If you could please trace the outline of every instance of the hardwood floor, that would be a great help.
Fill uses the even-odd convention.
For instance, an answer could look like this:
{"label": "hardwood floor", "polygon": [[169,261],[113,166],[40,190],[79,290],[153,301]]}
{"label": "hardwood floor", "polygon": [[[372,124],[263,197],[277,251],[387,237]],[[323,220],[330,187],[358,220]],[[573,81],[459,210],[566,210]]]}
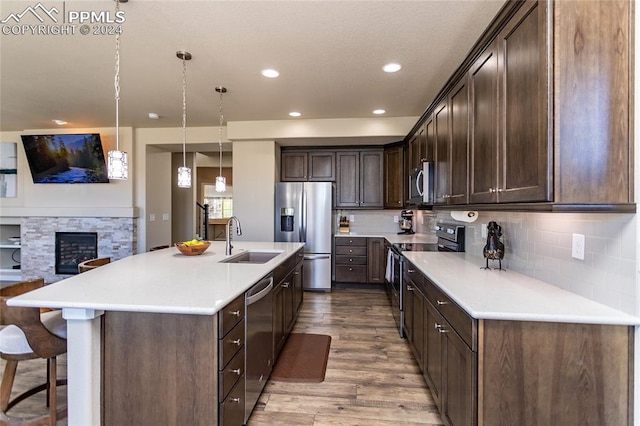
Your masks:
{"label": "hardwood floor", "polygon": [[400,338],[393,319],[386,294],[381,290],[335,289],[330,293],[305,292],[303,305],[294,332],[329,334],[332,338],[325,381],[318,384],[297,384],[269,381],[249,421],[248,426],[274,425],[350,425],[442,425],[441,421],[433,400],[406,341]]}
{"label": "hardwood floor", "polygon": [[[269,381],[249,421],[249,426],[330,425],[334,426],[379,425],[443,425],[428,389],[405,340],[400,338],[384,290],[335,289],[330,293],[305,292],[303,306],[294,331],[331,335],[332,340],[325,381],[318,384],[297,384]],[[43,360],[20,362],[14,389],[21,389],[45,377],[46,366]],[[17,415],[45,411],[44,392],[14,408]],[[66,357],[59,357],[59,376],[66,375]],[[66,401],[66,387],[61,387],[58,392],[61,403]],[[65,419],[58,422],[58,426],[68,424]],[[0,367],[4,370],[4,362],[0,361]]]}

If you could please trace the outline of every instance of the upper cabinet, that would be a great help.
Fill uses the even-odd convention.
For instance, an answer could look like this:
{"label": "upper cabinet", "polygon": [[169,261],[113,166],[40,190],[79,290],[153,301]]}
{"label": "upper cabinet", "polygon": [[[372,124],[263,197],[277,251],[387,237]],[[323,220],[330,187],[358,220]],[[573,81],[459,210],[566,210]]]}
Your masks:
{"label": "upper cabinet", "polygon": [[291,151],[283,151],[281,155],[281,181],[287,181],[291,182],[300,181],[335,181],[335,152],[331,151],[318,151],[314,150],[304,151],[293,150]]}
{"label": "upper cabinet", "polygon": [[404,176],[403,157],[404,150],[402,145],[395,145],[384,148],[384,207],[399,209],[403,207],[404,181]]}
{"label": "upper cabinet", "polygon": [[336,207],[343,208],[383,208],[383,184],[384,174],[383,149],[369,149],[356,151],[336,151],[337,176],[336,191]]}
{"label": "upper cabinet", "polygon": [[[599,1],[527,1],[507,3],[450,79],[407,138],[407,150],[413,158],[418,146],[425,147],[420,156],[427,159],[430,145],[434,147],[436,206],[459,204],[491,209],[498,202],[508,209],[568,211],[573,210],[604,210],[633,211],[633,165],[631,127],[632,101],[631,84],[633,61],[631,56],[632,26],[631,3],[625,0]],[[424,145],[418,142],[424,128]]]}

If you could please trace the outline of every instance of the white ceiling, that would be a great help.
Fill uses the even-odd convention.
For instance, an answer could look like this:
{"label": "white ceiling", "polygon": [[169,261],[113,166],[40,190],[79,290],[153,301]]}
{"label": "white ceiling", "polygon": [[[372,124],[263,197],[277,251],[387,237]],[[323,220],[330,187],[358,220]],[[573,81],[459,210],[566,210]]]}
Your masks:
{"label": "white ceiling", "polygon": [[[121,80],[120,125],[138,127],[180,127],[182,120],[182,62],[176,56],[176,51],[187,50],[194,56],[187,64],[187,126],[218,126],[219,96],[213,88],[221,84],[229,90],[223,99],[224,121],[264,120],[293,120],[287,113],[297,109],[307,119],[373,117],[372,109],[387,109],[386,117],[420,116],[505,1],[475,0],[458,1],[436,0],[255,1],[132,0],[120,6],[126,15],[121,42]],[[6,35],[0,34],[0,131],[58,128],[51,119],[63,119],[72,127],[114,127],[114,69],[115,35],[81,35],[77,27],[75,35]],[[110,0],[78,1],[41,1],[48,10],[53,6],[66,11],[114,11],[115,3]],[[39,0],[1,1],[0,20],[37,4]],[[382,65],[392,61],[400,62],[404,68],[394,75],[381,72]],[[267,67],[279,69],[281,76],[275,80],[261,77],[260,70]],[[20,23],[38,23],[33,16],[25,15]],[[159,113],[161,120],[149,120],[148,112]]]}

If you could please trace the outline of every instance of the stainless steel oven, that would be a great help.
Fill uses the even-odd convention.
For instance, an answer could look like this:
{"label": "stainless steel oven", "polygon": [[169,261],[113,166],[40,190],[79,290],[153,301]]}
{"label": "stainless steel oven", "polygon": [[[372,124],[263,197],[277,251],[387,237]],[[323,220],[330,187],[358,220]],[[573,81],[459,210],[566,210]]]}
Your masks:
{"label": "stainless steel oven", "polygon": [[465,227],[460,225],[440,223],[435,226],[436,234],[438,238],[437,243],[397,243],[390,246],[387,260],[389,263],[387,271],[387,290],[391,303],[393,317],[396,323],[401,337],[405,337],[403,326],[404,320],[403,303],[404,295],[402,274],[404,258],[401,252],[408,251],[439,251],[464,252]]}

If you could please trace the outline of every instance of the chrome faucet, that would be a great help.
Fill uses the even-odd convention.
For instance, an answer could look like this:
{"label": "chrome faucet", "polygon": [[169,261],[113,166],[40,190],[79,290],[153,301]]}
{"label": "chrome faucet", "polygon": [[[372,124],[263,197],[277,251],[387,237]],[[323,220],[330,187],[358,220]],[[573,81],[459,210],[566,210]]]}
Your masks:
{"label": "chrome faucet", "polygon": [[232,223],[235,219],[236,225],[236,232],[238,236],[242,235],[241,225],[239,219],[235,216],[231,216],[228,220],[226,224],[226,239],[225,254],[230,256],[233,247],[231,243],[233,231]]}

